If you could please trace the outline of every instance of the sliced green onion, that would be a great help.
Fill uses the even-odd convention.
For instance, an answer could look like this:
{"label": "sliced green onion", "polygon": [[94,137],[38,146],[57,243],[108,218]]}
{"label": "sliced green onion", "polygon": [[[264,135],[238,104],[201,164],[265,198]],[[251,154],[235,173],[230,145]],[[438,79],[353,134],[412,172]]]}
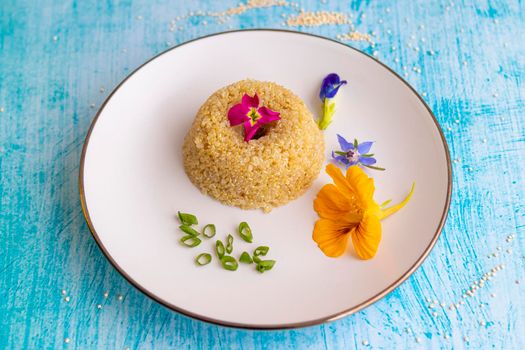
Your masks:
{"label": "sliced green onion", "polygon": [[264,260],[257,264],[263,267],[264,267],[269,270],[270,269],[275,265],[276,261],[274,260]]}
{"label": "sliced green onion", "polygon": [[198,246],[201,242],[201,240],[197,237],[193,235],[186,235],[180,239],[181,244],[185,245],[185,246],[193,248],[194,247]]}
{"label": "sliced green onion", "polygon": [[261,262],[261,259],[257,256],[253,256],[253,262],[257,263]]}
{"label": "sliced green onion", "polygon": [[238,232],[241,238],[245,241],[249,243],[252,243],[253,239],[253,237],[251,229],[247,223],[245,222],[241,222],[239,225]]}
{"label": "sliced green onion", "polygon": [[210,238],[214,237],[216,233],[216,228],[214,224],[208,224],[204,226],[202,230],[202,233],[205,237]]}
{"label": "sliced green onion", "polygon": [[225,252],[225,248],[223,242],[219,240],[217,240],[216,243],[216,251],[217,255],[219,258],[220,259],[224,256]]}
{"label": "sliced green onion", "polygon": [[237,270],[238,266],[238,263],[234,257],[230,256],[223,256],[221,259],[221,263],[224,269],[228,270],[233,271]]}
{"label": "sliced green onion", "polygon": [[233,250],[233,239],[234,239],[232,235],[230,234],[229,233],[227,237],[226,252],[229,254],[231,254]]}
{"label": "sliced green onion", "polygon": [[200,235],[199,234],[199,232],[194,229],[190,226],[186,225],[180,225],[179,227],[181,230],[182,231],[189,235],[196,236]]}
{"label": "sliced green onion", "polygon": [[238,260],[243,263],[249,264],[253,263],[253,259],[251,257],[247,252],[243,252]]}
{"label": "sliced green onion", "polygon": [[212,261],[212,257],[210,254],[206,253],[200,253],[195,259],[196,264],[200,266],[203,266],[208,264]]}
{"label": "sliced green onion", "polygon": [[196,216],[192,214],[186,213],[181,213],[179,210],[178,215],[179,219],[182,224],[187,225],[194,225],[198,224],[198,221]]}
{"label": "sliced green onion", "polygon": [[265,246],[258,246],[254,251],[254,256],[264,256],[268,253],[269,249],[269,247]]}
{"label": "sliced green onion", "polygon": [[256,269],[258,272],[262,273],[264,272],[272,269],[276,262],[275,260],[265,260],[261,261],[257,264]]}

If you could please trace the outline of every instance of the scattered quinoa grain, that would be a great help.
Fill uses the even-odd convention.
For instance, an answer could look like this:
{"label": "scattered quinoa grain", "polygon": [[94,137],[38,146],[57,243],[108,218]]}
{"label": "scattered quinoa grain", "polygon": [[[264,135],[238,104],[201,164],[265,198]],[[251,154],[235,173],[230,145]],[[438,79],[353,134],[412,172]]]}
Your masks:
{"label": "scattered quinoa grain", "polygon": [[287,26],[318,26],[332,24],[336,25],[339,24],[348,24],[352,22],[349,19],[344,13],[339,12],[317,11],[315,12],[302,12],[295,16],[290,16],[287,21]]}

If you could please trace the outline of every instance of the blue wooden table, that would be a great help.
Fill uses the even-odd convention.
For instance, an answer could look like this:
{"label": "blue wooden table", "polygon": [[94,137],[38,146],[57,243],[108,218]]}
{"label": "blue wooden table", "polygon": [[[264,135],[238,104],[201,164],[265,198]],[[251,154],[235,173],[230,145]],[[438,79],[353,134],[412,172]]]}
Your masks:
{"label": "blue wooden table", "polygon": [[[422,348],[525,349],[525,44],[525,3],[521,1],[372,1],[368,0],[322,1],[215,1],[41,1],[1,0],[0,11],[0,348],[64,349],[187,349],[343,349]],[[98,107],[114,86],[141,63],[169,47],[206,34],[233,29],[260,27],[283,28],[316,33],[347,42],[386,63],[413,85],[429,103],[445,132],[453,160],[454,192],[449,217],[444,232],[429,257],[407,282],[372,306],[352,316],[330,324],[290,331],[257,332],[223,328],[193,320],[163,308],[130,286],[106,261],[92,238],[82,216],[77,187],[80,154],[86,131]],[[332,14],[311,14],[315,11],[328,11]]]}

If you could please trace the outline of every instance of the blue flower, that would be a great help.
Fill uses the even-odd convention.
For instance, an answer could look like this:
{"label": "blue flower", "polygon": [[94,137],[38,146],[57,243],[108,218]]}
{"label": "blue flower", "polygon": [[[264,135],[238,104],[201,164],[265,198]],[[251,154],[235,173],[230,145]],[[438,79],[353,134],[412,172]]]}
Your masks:
{"label": "blue flower", "polygon": [[344,164],[346,168],[347,168],[353,165],[360,165],[376,170],[386,170],[384,169],[373,165],[377,162],[375,158],[373,158],[374,154],[369,153],[374,142],[369,141],[360,143],[355,139],[353,144],[349,142],[343,137],[341,135],[337,135],[338,139],[341,149],[341,151],[332,151],[332,157],[335,162]]}
{"label": "blue flower", "polygon": [[318,126],[321,130],[325,130],[330,124],[332,120],[335,113],[335,102],[334,98],[338,91],[341,86],[346,84],[348,82],[345,80],[341,80],[339,76],[335,73],[331,73],[324,78],[321,87],[320,91],[319,96],[322,102],[322,116],[317,120]]}
{"label": "blue flower", "polygon": [[335,73],[331,73],[324,78],[321,87],[319,96],[322,102],[324,102],[325,98],[331,98],[335,97],[338,91],[341,86],[347,84],[347,80],[340,80],[340,77]]}

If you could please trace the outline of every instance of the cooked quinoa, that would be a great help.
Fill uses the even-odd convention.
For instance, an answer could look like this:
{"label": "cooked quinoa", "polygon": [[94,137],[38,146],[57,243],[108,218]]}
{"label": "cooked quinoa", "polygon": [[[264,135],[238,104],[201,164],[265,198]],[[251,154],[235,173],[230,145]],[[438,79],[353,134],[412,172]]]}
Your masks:
{"label": "cooked quinoa", "polygon": [[[191,181],[204,193],[226,204],[246,209],[254,209],[261,208],[266,212],[277,206],[283,205],[304,193],[319,174],[323,162],[324,146],[323,135],[317,126],[311,113],[302,100],[289,90],[275,83],[250,80],[242,80],[219,90],[212,94],[200,108],[190,129],[184,140],[183,155],[185,170]],[[258,93],[260,104],[280,113],[281,120],[265,125],[265,133],[262,137],[245,142],[242,125],[231,127],[227,116],[230,108],[239,102],[245,93],[251,96]]]}

